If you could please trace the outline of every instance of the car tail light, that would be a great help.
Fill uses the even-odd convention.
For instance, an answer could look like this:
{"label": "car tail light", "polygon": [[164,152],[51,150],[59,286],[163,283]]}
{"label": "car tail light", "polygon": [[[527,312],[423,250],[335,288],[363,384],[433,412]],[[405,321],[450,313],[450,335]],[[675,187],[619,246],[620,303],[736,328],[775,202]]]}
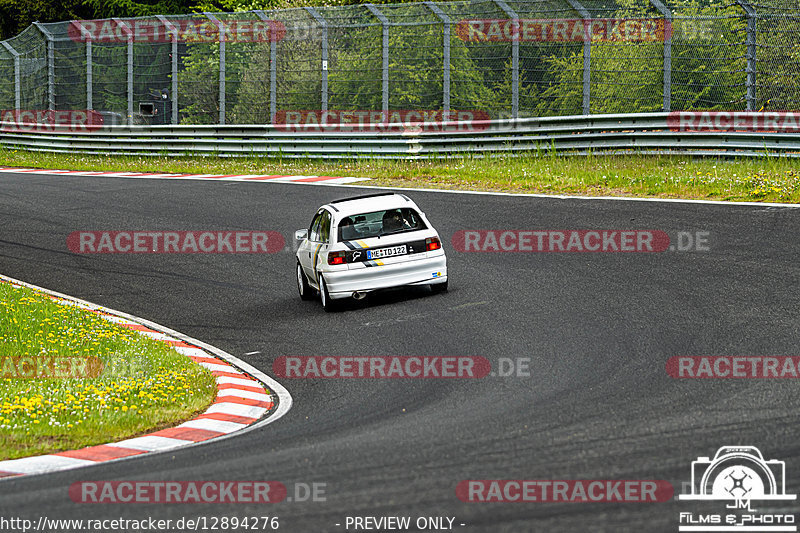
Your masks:
{"label": "car tail light", "polygon": [[345,264],[346,260],[346,251],[339,251],[337,252],[332,252],[328,254],[328,265],[338,265]]}
{"label": "car tail light", "polygon": [[431,251],[436,250],[441,248],[441,243],[438,237],[434,237],[430,238],[426,238],[426,249],[427,251]]}

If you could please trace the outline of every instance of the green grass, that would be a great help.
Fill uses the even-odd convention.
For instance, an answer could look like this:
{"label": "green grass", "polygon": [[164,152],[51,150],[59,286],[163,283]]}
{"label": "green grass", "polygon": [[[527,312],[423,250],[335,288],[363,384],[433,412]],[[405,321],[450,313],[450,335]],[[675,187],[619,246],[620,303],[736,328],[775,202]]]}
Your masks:
{"label": "green grass", "polygon": [[184,173],[322,175],[366,177],[374,179],[368,184],[398,187],[424,187],[529,193],[566,194],[708,199],[738,201],[800,202],[800,161],[784,158],[717,159],[682,156],[641,155],[570,157],[529,154],[518,157],[501,156],[480,158],[458,157],[438,161],[373,159],[325,161],[307,159],[295,160],[261,158],[92,156],[77,154],[50,154],[11,150],[0,148],[0,165],[54,169]]}
{"label": "green grass", "polygon": [[[115,441],[177,424],[204,410],[215,398],[217,389],[214,378],[208,371],[162,342],[154,340],[74,306],[60,304],[41,293],[0,281],[0,454],[0,460],[55,452]],[[102,363],[91,378],[55,376],[24,378],[31,367],[22,365],[22,360],[46,360],[50,357],[98,358]]]}

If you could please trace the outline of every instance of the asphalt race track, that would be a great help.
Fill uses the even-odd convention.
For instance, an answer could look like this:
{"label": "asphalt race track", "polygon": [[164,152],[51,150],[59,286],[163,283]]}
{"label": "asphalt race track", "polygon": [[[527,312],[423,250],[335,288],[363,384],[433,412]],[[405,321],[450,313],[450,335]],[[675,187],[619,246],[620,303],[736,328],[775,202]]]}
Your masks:
{"label": "asphalt race track", "polygon": [[[501,358],[529,358],[530,375],[461,380],[281,379],[295,401],[290,413],[275,423],[242,436],[181,451],[43,476],[0,482],[0,515],[28,518],[147,518],[278,516],[282,532],[344,531],[347,516],[453,517],[456,532],[678,531],[679,512],[709,510],[708,504],[673,500],[663,503],[466,503],[455,496],[459,481],[474,479],[664,479],[677,489],[690,480],[691,462],[726,445],[757,446],[767,458],[786,461],[786,492],[800,493],[800,383],[795,379],[676,380],[664,368],[669,357],[691,355],[800,356],[800,210],[793,208],[517,197],[419,192],[410,193],[443,237],[448,256],[450,291],[436,296],[422,289],[387,292],[332,314],[298,298],[291,250],[269,255],[116,254],[78,255],[67,250],[66,235],[83,230],[276,230],[286,236],[306,226],[318,206],[334,198],[364,193],[364,189],[296,185],[17,175],[0,176],[0,273],[154,321],[224,349],[271,375],[275,357],[293,355],[467,355],[487,357],[496,368]],[[271,504],[82,505],[71,502],[67,490],[72,482],[88,480],[274,480],[287,485],[325,483],[325,500]],[[709,251],[646,253],[458,253],[449,243],[453,233],[467,229],[655,229],[674,237],[679,232],[709,231]],[[799,511],[796,500],[756,507]]]}

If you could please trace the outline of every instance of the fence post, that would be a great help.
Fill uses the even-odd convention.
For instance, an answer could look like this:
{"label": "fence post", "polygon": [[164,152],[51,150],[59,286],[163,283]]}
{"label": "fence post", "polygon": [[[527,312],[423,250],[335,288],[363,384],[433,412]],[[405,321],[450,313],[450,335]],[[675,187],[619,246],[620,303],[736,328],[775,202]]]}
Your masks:
{"label": "fence post", "polygon": [[133,99],[134,95],[133,84],[133,31],[127,23],[118,18],[111,19],[120,27],[124,30],[127,36],[127,103],[128,109],[127,113],[128,117],[128,125],[133,125]]}
{"label": "fence post", "polygon": [[270,32],[270,116],[270,123],[273,123],[276,117],[277,109],[276,97],[277,95],[276,89],[277,79],[277,67],[276,63],[277,57],[277,39],[275,33],[275,26],[272,22],[266,15],[263,10],[256,10],[254,11],[261,20],[269,24]]}
{"label": "fence post", "polygon": [[650,0],[652,5],[664,16],[664,41],[663,64],[663,112],[671,112],[671,85],[672,63],[672,52],[673,16],[671,10],[664,5],[660,0]]}
{"label": "fence post", "polygon": [[172,102],[171,119],[171,124],[178,125],[178,42],[179,36],[177,27],[162,15],[157,15],[156,18],[163,23],[166,29],[170,32],[172,40],[171,81],[171,98]]}
{"label": "fence post", "polygon": [[588,116],[591,112],[591,52],[592,30],[592,16],[585,7],[576,0],[567,0],[570,5],[579,13],[583,20],[584,27],[583,70],[583,90],[582,113]]}
{"label": "fence post", "polygon": [[512,20],[513,27],[512,54],[512,118],[516,120],[519,116],[519,52],[520,28],[519,17],[515,11],[508,6],[504,0],[494,0],[495,4]]}
{"label": "fence post", "polygon": [[54,67],[54,37],[41,23],[35,22],[33,23],[44,36],[47,42],[48,87],[48,110],[55,110],[55,90]]}
{"label": "fence post", "polygon": [[451,65],[450,55],[451,39],[451,27],[452,21],[439,7],[430,0],[426,0],[424,3],[442,22],[443,26],[443,110],[444,112],[443,117],[449,117],[450,107],[450,87]]}
{"label": "fence post", "polygon": [[382,102],[383,120],[388,122],[389,95],[389,21],[381,11],[377,7],[372,4],[364,4],[367,9],[380,20],[382,27]]}
{"label": "fence post", "polygon": [[226,39],[225,30],[221,21],[211,13],[204,12],[203,14],[217,26],[219,38],[219,118],[218,123],[225,126],[226,120],[226,88],[225,84],[226,80]]}
{"label": "fence post", "polygon": [[756,88],[756,78],[757,68],[756,64],[757,58],[757,36],[756,11],[752,5],[744,0],[735,0],[745,11],[747,22],[746,44],[747,48],[747,65],[746,69],[747,75],[746,87],[747,91],[746,98],[747,104],[746,111],[756,111],[756,99],[757,95]]}
{"label": "fence post", "polygon": [[93,109],[93,57],[92,42],[93,38],[91,33],[83,25],[80,21],[72,21],[71,24],[79,28],[82,36],[85,40],[86,52],[86,109],[89,110]]}
{"label": "fence post", "polygon": [[328,44],[328,27],[327,22],[314,7],[307,7],[305,8],[321,28],[321,51],[322,55],[321,76],[321,109],[323,112],[328,110],[328,57],[329,53]]}
{"label": "fence post", "polygon": [[[21,108],[21,89],[20,66],[19,54],[10,44],[5,41],[1,41],[0,44],[12,55],[14,67],[14,91],[15,109],[18,113]],[[18,115],[16,120],[19,120]]]}

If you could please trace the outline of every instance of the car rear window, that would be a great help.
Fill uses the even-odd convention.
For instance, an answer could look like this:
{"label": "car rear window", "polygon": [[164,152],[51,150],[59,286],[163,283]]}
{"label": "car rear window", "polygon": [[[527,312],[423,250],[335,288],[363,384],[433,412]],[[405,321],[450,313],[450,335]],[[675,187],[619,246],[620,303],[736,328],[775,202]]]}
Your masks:
{"label": "car rear window", "polygon": [[357,240],[391,234],[422,230],[427,227],[416,210],[409,208],[397,208],[353,215],[344,218],[339,222],[338,231],[339,241]]}

